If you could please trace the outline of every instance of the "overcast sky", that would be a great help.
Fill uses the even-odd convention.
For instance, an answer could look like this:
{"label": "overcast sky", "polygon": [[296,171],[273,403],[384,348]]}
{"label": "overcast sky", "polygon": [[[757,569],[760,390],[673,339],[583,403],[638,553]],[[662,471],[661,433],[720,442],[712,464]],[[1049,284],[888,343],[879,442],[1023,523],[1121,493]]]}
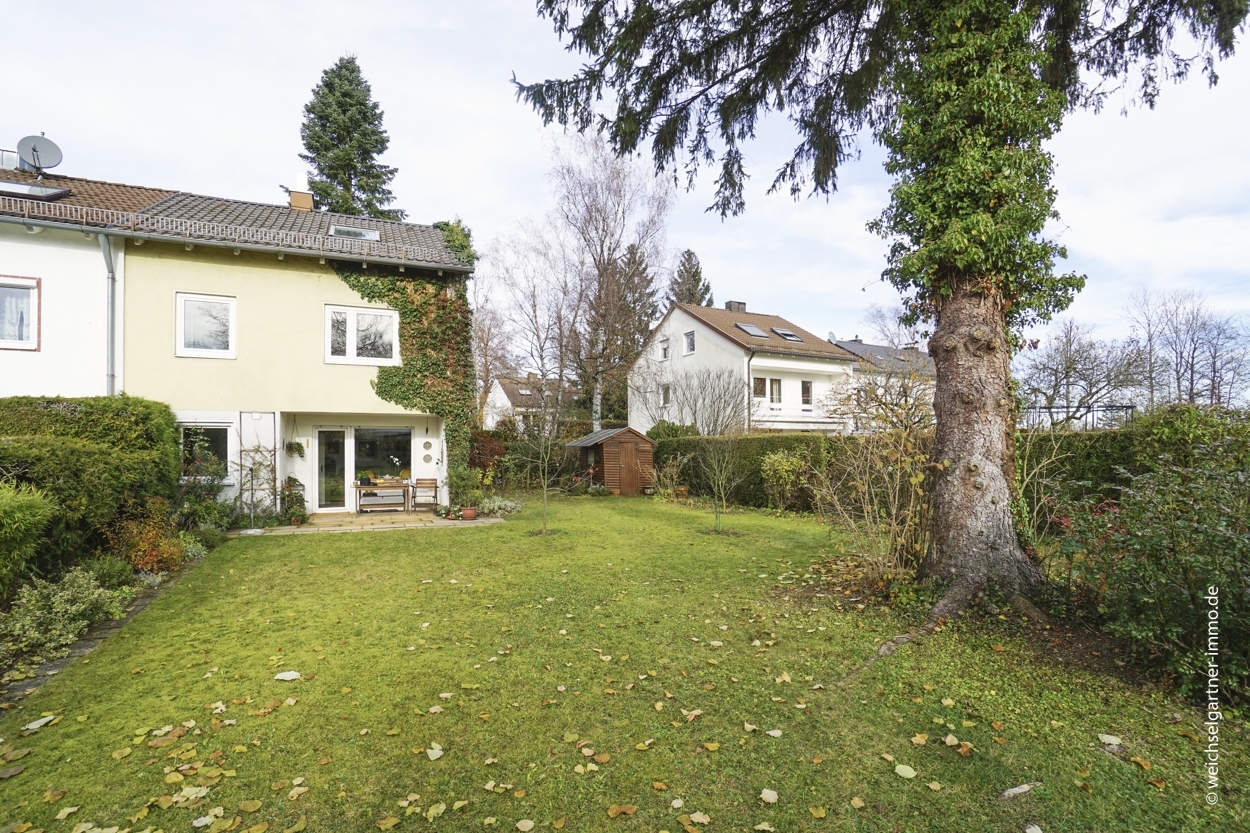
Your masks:
{"label": "overcast sky", "polygon": [[[20,137],[42,131],[59,143],[66,157],[57,173],[274,203],[285,201],[278,185],[300,185],[305,166],[297,159],[302,109],[322,71],[343,54],[355,53],[383,109],[392,144],[383,161],[397,167],[396,202],[417,223],[460,217],[471,226],[480,249],[523,218],[538,216],[551,205],[545,176],[555,132],[515,99],[510,77],[530,81],[570,74],[578,65],[527,2],[200,2],[0,2],[0,19],[11,25],[0,53],[0,147],[13,148]],[[1062,223],[1054,230],[1070,251],[1066,269],[1088,274],[1089,285],[1069,313],[1111,337],[1125,334],[1121,304],[1135,288],[1199,287],[1219,309],[1250,315],[1250,166],[1246,151],[1250,114],[1250,60],[1242,55],[1220,65],[1221,83],[1212,91],[1200,77],[1166,88],[1154,112],[1112,101],[1102,114],[1071,114],[1053,145]],[[695,192],[681,194],[667,238],[672,248],[696,250],[719,304],[731,298],[747,302],[748,310],[780,314],[815,333],[868,334],[861,320],[867,305],[892,303],[896,294],[879,280],[886,244],[864,230],[889,199],[880,148],[870,145],[840,173],[841,190],[827,201],[763,194],[794,141],[786,120],[767,119],[749,153],[751,179],[746,215],[724,221],[706,212],[714,176],[704,176]]]}

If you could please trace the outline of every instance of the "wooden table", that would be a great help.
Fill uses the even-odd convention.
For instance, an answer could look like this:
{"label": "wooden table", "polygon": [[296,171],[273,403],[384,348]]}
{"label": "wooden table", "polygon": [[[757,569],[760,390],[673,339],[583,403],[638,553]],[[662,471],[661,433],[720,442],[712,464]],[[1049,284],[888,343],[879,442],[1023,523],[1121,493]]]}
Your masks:
{"label": "wooden table", "polygon": [[[405,513],[409,512],[412,494],[412,485],[407,481],[398,481],[391,483],[375,483],[368,485],[353,483],[355,512],[357,514],[374,511],[390,511],[396,508],[402,509]],[[402,504],[398,505],[391,503],[381,503],[362,506],[361,501],[364,492],[382,493],[387,492],[402,492]],[[377,497],[384,497],[378,493]]]}

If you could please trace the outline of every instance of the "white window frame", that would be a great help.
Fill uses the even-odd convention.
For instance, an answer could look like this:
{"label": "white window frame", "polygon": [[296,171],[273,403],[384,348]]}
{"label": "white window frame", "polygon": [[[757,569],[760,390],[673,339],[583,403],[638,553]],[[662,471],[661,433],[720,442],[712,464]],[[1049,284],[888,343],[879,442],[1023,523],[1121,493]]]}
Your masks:
{"label": "white window frame", "polygon": [[683,334],[684,355],[690,355],[694,353],[696,345],[695,335],[695,331],[689,331]]}
{"label": "white window frame", "polygon": [[660,361],[667,361],[670,357],[670,344],[669,339],[665,338],[659,342],[660,350]]}
{"label": "white window frame", "polygon": [[[175,355],[179,357],[191,357],[234,360],[237,354],[237,335],[238,329],[237,298],[233,296],[225,296],[178,292],[175,295],[175,319],[176,323],[175,344]],[[186,301],[200,301],[229,304],[229,323],[228,350],[215,350],[186,347],[184,339],[184,314]]]}
{"label": "white window frame", "polygon": [[9,288],[29,290],[33,295],[34,301],[31,307],[31,318],[27,323],[27,327],[32,337],[28,340],[8,340],[0,339],[0,350],[14,350],[36,352],[40,351],[42,328],[42,298],[41,283],[39,279],[10,276],[0,276],[0,285]]}
{"label": "white window frame", "polygon": [[[216,421],[179,420],[177,424],[179,431],[179,463],[181,472],[182,457],[185,441],[185,429],[189,428],[200,429],[226,429],[226,440],[227,456],[224,462],[226,466],[226,476],[222,482],[223,486],[233,487],[237,485],[235,474],[238,467],[235,463],[239,451],[238,426],[230,422]],[[189,482],[190,478],[180,473],[179,481],[183,483]]]}
{"label": "white window frame", "polygon": [[[390,309],[371,307],[356,307],[336,305],[326,305],[324,313],[324,345],[325,363],[376,366],[397,366],[401,364],[399,337],[399,312]],[[393,355],[390,359],[372,358],[363,358],[355,356],[356,344],[356,314],[366,314],[386,316],[391,319]],[[346,340],[347,356],[331,356],[332,315],[337,312],[347,315],[347,327]]]}

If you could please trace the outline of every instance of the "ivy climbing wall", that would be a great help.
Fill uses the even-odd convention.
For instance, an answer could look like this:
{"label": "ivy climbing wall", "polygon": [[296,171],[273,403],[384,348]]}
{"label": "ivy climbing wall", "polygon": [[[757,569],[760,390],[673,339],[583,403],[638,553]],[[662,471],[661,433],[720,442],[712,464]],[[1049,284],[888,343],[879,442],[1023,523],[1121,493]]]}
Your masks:
{"label": "ivy climbing wall", "polygon": [[[400,366],[380,367],[373,387],[380,398],[408,409],[432,414],[443,419],[449,465],[467,464],[471,426],[475,415],[475,371],[471,351],[471,314],[465,281],[461,276],[439,277],[431,273],[369,272],[339,261],[334,268],[341,279],[365,300],[386,305],[400,314]],[[451,223],[438,223],[447,244],[470,266],[476,261],[469,230],[458,220]]]}

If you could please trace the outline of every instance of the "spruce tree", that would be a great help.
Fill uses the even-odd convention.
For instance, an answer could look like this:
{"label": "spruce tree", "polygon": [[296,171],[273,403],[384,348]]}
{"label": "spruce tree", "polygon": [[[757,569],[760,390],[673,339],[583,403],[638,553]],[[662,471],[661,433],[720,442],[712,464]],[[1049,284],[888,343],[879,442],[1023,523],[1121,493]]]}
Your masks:
{"label": "spruce tree", "polygon": [[712,307],[713,297],[710,285],[703,277],[700,263],[694,251],[687,249],[681,255],[679,263],[665,298],[666,304],[684,303]]}
{"label": "spruce tree", "polygon": [[377,157],[386,151],[390,140],[382,125],[383,113],[378,103],[372,100],[370,85],[365,80],[355,56],[347,55],[323,72],[321,80],[313,90],[313,98],[304,108],[305,119],[300,131],[305,151],[299,157],[313,167],[307,176],[317,209],[345,214],[403,221],[406,212],[386,207],[395,199],[388,186],[397,174],[396,168],[377,163]]}

